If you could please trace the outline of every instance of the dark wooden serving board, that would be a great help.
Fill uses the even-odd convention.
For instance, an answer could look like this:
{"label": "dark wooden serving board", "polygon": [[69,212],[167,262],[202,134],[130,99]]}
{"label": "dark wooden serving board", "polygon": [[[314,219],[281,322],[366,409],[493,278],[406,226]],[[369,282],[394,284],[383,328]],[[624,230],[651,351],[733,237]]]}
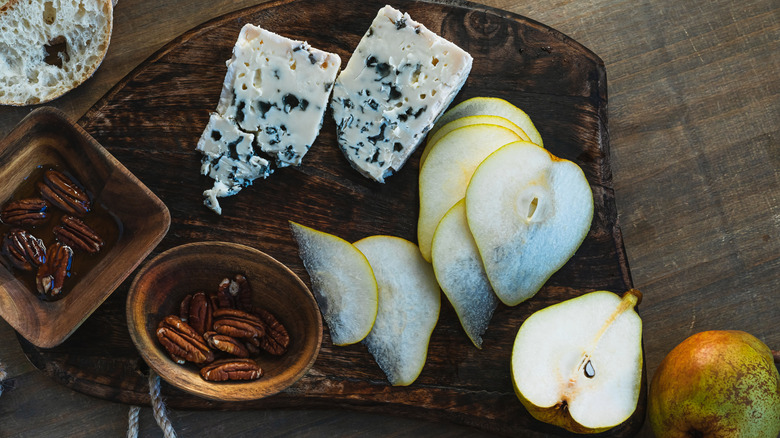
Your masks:
{"label": "dark wooden serving board", "polygon": [[[469,3],[408,1],[393,1],[393,5],[474,55],[473,71],[455,102],[475,96],[503,97],[529,113],[550,152],[580,164],[590,182],[596,202],[592,228],[580,249],[534,298],[515,307],[499,306],[484,337],[484,348],[478,351],[465,336],[450,305],[444,299],[440,319],[430,341],[427,363],[414,385],[392,388],[364,346],[334,347],[326,331],[320,355],[310,373],[282,394],[254,402],[222,403],[201,399],[164,384],[163,392],[169,407],[187,409],[256,409],[276,407],[337,407],[455,422],[502,434],[537,436],[566,433],[532,419],[513,394],[509,370],[512,342],[521,323],[534,311],[592,290],[605,289],[621,293],[632,286],[616,212],[609,160],[606,75],[603,62],[593,53],[557,31],[522,17]],[[406,166],[383,185],[367,180],[352,170],[336,146],[335,127],[328,111],[320,136],[300,168],[286,168],[223,201],[222,217],[203,207],[201,194],[212,182],[199,174],[200,156],[194,146],[216,104],[234,41],[244,23],[254,23],[288,37],[309,41],[313,46],[340,54],[343,66],[384,1],[297,0],[271,2],[211,21],[185,34],[148,59],[100,101],[78,122],[165,202],[173,216],[170,231],[152,255],[182,244],[199,241],[232,241],[258,248],[284,263],[310,284],[287,225],[290,219],[354,241],[369,235],[388,234],[416,241],[418,149]],[[113,401],[144,405],[149,403],[145,366],[130,339],[125,318],[125,301],[131,277],[64,343],[50,350],[39,349],[20,338],[25,353],[37,367],[69,388]],[[603,435],[628,436],[635,434],[645,417],[644,390],[634,417]]]}

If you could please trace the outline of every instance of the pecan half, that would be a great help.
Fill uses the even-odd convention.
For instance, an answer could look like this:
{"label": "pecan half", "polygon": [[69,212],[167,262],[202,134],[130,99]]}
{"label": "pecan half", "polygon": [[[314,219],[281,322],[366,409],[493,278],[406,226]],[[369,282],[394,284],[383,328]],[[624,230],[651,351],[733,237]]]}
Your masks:
{"label": "pecan half", "polygon": [[31,271],[36,267],[42,265],[46,262],[46,249],[42,240],[35,237],[27,231],[20,229],[13,229],[3,238],[2,247],[2,252],[15,268],[26,271]]}
{"label": "pecan half", "polygon": [[212,306],[212,309],[215,310],[220,308],[218,296],[216,292],[214,291],[210,291],[207,295]]}
{"label": "pecan half", "polygon": [[263,376],[263,371],[257,363],[250,359],[224,359],[212,363],[200,369],[201,376],[204,380],[211,381],[248,380],[255,380]]}
{"label": "pecan half", "polygon": [[252,310],[252,290],[248,281],[244,275],[240,274],[236,274],[233,281],[236,284],[237,292],[235,296],[236,307],[247,312]]}
{"label": "pecan half", "polygon": [[240,309],[246,311],[250,311],[252,307],[252,291],[248,281],[244,275],[240,274],[236,274],[233,280],[225,277],[219,284],[217,295],[219,302],[219,307],[224,308],[229,308]]}
{"label": "pecan half", "polygon": [[60,225],[53,227],[53,233],[60,242],[77,249],[93,254],[98,253],[105,243],[95,231],[81,220],[73,216],[64,216],[61,220]]}
{"label": "pecan half", "polygon": [[180,308],[179,315],[180,319],[185,322],[189,322],[189,309],[192,298],[192,294],[187,294],[180,304]]}
{"label": "pecan half", "polygon": [[41,224],[45,222],[49,219],[48,212],[48,204],[44,199],[38,198],[29,198],[10,202],[5,205],[0,213],[0,218],[5,223],[11,225],[18,225],[33,226]]}
{"label": "pecan half", "polygon": [[213,315],[214,317],[213,329],[218,333],[237,338],[262,338],[265,333],[265,328],[263,322],[256,316],[237,309],[225,309],[221,308],[214,311]]}
{"label": "pecan half", "polygon": [[211,331],[206,331],[203,336],[208,346],[216,350],[222,351],[237,357],[244,358],[249,357],[249,350],[240,342],[232,337]]}
{"label": "pecan half", "polygon": [[273,355],[281,355],[286,352],[290,342],[290,338],[286,329],[273,314],[263,309],[256,308],[253,313],[262,320],[265,326],[265,336],[259,339],[261,348]]}
{"label": "pecan half", "polygon": [[[243,344],[246,348],[250,356],[255,356],[259,355],[261,351],[259,347],[259,341],[257,339],[253,338],[254,339],[246,340]],[[258,345],[255,345],[256,342]]]}
{"label": "pecan half", "polygon": [[68,213],[73,215],[82,216],[91,210],[91,203],[87,194],[76,182],[64,174],[51,168],[44,173],[43,183],[38,183],[38,189],[40,190],[42,197],[55,206]]}
{"label": "pecan half", "polygon": [[217,298],[219,303],[219,307],[223,309],[233,309],[237,308],[236,303],[236,299],[235,295],[238,293],[238,289],[237,285],[228,278],[224,278],[219,284],[217,294]]}
{"label": "pecan half", "polygon": [[213,309],[210,301],[206,294],[202,292],[198,292],[193,295],[189,305],[187,322],[197,333],[202,335],[206,332],[211,330],[213,325],[212,318]]}
{"label": "pecan half", "polygon": [[38,268],[36,276],[36,286],[39,293],[44,297],[48,299],[55,299],[60,297],[65,280],[69,275],[73,253],[73,250],[68,246],[58,242],[49,247],[46,262]]}
{"label": "pecan half", "polygon": [[214,361],[214,355],[200,335],[190,326],[174,315],[169,315],[160,322],[157,329],[156,334],[159,341],[175,361],[182,359],[199,364]]}

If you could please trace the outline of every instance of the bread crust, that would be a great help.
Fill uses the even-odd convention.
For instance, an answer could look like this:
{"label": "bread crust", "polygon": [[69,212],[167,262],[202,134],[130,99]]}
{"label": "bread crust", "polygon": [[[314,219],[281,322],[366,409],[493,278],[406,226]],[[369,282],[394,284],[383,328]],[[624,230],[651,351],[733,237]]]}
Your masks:
{"label": "bread crust", "polygon": [[[59,97],[78,86],[92,76],[104,59],[109,46],[113,27],[113,0],[76,0],[71,3],[67,0],[10,0],[0,7],[0,20],[11,27],[10,31],[0,35],[0,105],[23,106],[48,102]],[[61,43],[62,50],[52,51],[53,42]],[[18,20],[23,17],[30,26],[25,28]],[[50,8],[54,13],[47,15],[50,11],[44,8]]]}

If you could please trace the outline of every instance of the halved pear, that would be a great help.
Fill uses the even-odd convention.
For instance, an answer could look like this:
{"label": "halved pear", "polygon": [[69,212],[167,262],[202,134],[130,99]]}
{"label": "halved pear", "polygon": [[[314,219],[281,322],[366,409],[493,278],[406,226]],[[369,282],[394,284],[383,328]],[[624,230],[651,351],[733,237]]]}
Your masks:
{"label": "halved pear", "polygon": [[499,299],[509,306],[513,306],[533,296],[553,273],[562,267],[577,250],[589,231],[593,214],[593,195],[582,171],[575,163],[555,157],[546,150],[531,143],[518,142],[502,147],[484,160],[475,171],[466,192],[466,207],[469,226],[479,251],[492,287]]}
{"label": "halved pear", "polygon": [[390,383],[395,386],[406,386],[414,382],[421,372],[427,358],[428,345],[440,311],[440,291],[431,265],[422,258],[416,245],[404,239],[391,236],[371,236],[358,241],[354,244],[369,260],[377,281],[379,292],[379,305],[376,320],[371,331],[363,342],[387,377]]}
{"label": "halved pear", "polygon": [[634,289],[624,294],[622,299],[612,292],[596,291],[550,306],[531,315],[520,327],[513,346],[511,362],[511,375],[516,394],[528,411],[538,420],[559,426],[576,433],[594,433],[604,431],[622,423],[632,415],[636,408],[641,388],[642,370],[642,320],[634,310],[642,295]]}
{"label": "halved pear", "polygon": [[525,112],[514,105],[503,99],[491,97],[475,97],[462,102],[445,112],[431,129],[429,135],[434,135],[437,131],[450,122],[456,119],[463,117],[477,115],[493,115],[503,117],[509,120],[521,128],[528,136],[531,142],[543,147],[541,136],[528,115]]}
{"label": "halved pear", "polygon": [[448,123],[437,130],[435,134],[428,136],[425,149],[424,149],[420,159],[420,168],[423,165],[425,160],[437,141],[450,132],[456,129],[471,125],[482,124],[496,125],[504,127],[511,130],[517,134],[521,140],[530,141],[529,137],[518,125],[503,117],[491,115],[472,115],[458,118]]}
{"label": "halved pear", "polygon": [[499,126],[479,124],[467,126],[454,130],[441,138],[431,151],[426,161],[420,170],[419,182],[420,204],[420,211],[418,219],[418,243],[424,259],[430,261],[431,243],[435,229],[443,216],[456,202],[463,198],[472,175],[479,164],[489,155],[502,146],[519,140],[519,136],[510,130]]}
{"label": "halved pear", "polygon": [[299,246],[299,254],[310,277],[314,295],[330,332],[332,342],[336,345],[347,345],[359,342],[367,336],[373,326],[378,311],[378,289],[374,274],[367,258],[352,244],[334,235],[322,232],[290,221],[292,233]]}
{"label": "halved pear", "polygon": [[461,200],[453,206],[441,220],[434,234],[432,245],[432,263],[435,275],[442,290],[449,300],[457,314],[463,328],[470,339],[477,348],[482,348],[482,336],[485,332],[499,301],[492,289],[488,280],[477,248],[467,224],[465,205],[465,201]]}

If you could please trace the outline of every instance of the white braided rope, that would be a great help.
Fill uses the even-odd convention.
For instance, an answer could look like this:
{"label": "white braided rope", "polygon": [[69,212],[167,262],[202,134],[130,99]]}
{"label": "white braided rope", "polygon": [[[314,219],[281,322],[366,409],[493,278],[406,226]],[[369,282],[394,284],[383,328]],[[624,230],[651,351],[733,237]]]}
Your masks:
{"label": "white braided rope", "polygon": [[[167,415],[167,410],[161,395],[161,382],[160,378],[154,371],[150,370],[148,380],[149,386],[149,390],[154,418],[161,429],[165,438],[176,438],[176,433]],[[128,416],[128,423],[127,438],[137,438],[139,434],[139,419],[140,407],[136,406],[132,406],[129,411]]]}
{"label": "white braided rope", "polygon": [[176,438],[176,433],[167,415],[167,410],[160,394],[161,381],[159,376],[154,371],[150,369],[149,378],[149,383],[151,400],[153,412],[156,422],[163,432],[164,438]]}
{"label": "white braided rope", "polygon": [[139,420],[140,406],[131,406],[129,410],[128,419],[128,425],[127,438],[138,438],[139,432]]}

